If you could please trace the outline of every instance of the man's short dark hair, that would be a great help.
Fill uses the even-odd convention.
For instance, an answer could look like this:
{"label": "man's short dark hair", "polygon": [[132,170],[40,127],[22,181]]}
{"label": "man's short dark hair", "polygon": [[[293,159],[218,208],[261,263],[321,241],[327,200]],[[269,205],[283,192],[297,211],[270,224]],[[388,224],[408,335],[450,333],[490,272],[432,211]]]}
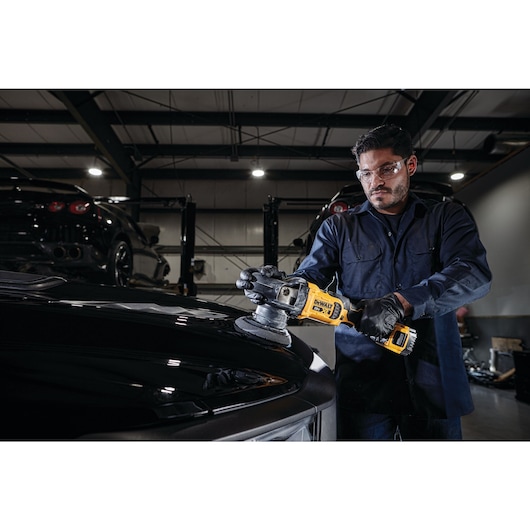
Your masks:
{"label": "man's short dark hair", "polygon": [[379,126],[362,135],[358,140],[356,144],[351,150],[358,163],[361,154],[372,150],[388,148],[392,148],[395,154],[403,158],[407,158],[414,153],[410,133],[398,126],[389,124]]}

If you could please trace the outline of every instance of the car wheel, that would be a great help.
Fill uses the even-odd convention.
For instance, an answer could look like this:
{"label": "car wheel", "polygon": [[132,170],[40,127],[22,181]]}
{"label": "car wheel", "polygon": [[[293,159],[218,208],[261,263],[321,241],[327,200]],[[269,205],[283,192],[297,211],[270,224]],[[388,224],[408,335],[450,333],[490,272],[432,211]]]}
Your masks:
{"label": "car wheel", "polygon": [[124,241],[119,241],[114,244],[110,253],[107,268],[108,280],[111,285],[126,287],[129,285],[132,274],[132,253],[128,244]]}

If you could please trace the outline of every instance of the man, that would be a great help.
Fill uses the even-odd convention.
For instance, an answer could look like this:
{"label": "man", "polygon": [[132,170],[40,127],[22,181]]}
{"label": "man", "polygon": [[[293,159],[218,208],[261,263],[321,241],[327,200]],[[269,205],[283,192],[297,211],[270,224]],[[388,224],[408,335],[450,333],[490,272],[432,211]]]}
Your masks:
{"label": "man", "polygon": [[[360,168],[356,174],[368,199],[361,205],[326,219],[318,231],[310,253],[292,276],[304,278],[324,288],[336,279],[339,292],[363,308],[363,316],[357,329],[340,324],[335,330],[338,427],[338,439],[462,439],[460,416],[473,412],[473,404],[462,356],[462,351],[455,310],[487,294],[492,281],[485,250],[480,241],[474,221],[462,206],[453,202],[426,203],[409,191],[411,177],[416,173],[418,163],[408,132],[394,125],[382,125],[361,136],[352,151]],[[368,336],[388,337],[396,322],[403,321],[418,331],[413,353],[408,356],[397,355],[375,344]]]}

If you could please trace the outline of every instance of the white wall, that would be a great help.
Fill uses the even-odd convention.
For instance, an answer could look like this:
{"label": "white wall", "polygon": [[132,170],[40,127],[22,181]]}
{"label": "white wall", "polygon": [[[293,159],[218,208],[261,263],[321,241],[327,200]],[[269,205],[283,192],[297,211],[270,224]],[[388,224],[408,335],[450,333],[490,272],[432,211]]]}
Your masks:
{"label": "white wall", "polygon": [[488,260],[493,276],[492,290],[486,297],[473,303],[471,307],[472,316],[498,316],[507,317],[530,315],[530,149],[527,149],[503,165],[459,193],[457,197],[468,205],[474,216],[478,226],[481,238],[488,252]]}
{"label": "white wall", "polygon": [[[263,246],[263,205],[267,203],[269,196],[284,198],[330,198],[346,183],[332,180],[315,182],[269,181],[263,179],[248,181],[213,181],[209,180],[195,181],[149,181],[142,191],[143,197],[156,196],[190,196],[196,204],[196,245],[213,247],[246,246]],[[199,283],[232,283],[244,267],[262,265],[264,255],[201,255],[196,253],[195,257],[206,261],[206,274],[195,281]],[[293,239],[305,236],[312,220],[320,208],[318,205],[304,207],[313,213],[284,213],[281,209],[294,207],[282,204],[279,209],[279,227],[278,234],[280,246],[292,245]],[[169,213],[141,213],[141,221],[160,225],[160,245],[180,245],[181,231],[180,209],[176,209]],[[125,186],[119,181],[85,179],[80,183],[88,192],[97,195],[125,195]],[[168,258],[172,267],[170,281],[176,282],[179,276],[180,256],[170,254]],[[200,213],[205,208],[233,209],[237,210],[247,208],[256,210],[246,213]],[[279,267],[291,271],[297,256],[283,256],[279,255]]]}
{"label": "white wall", "polygon": [[[334,172],[330,170],[330,181],[284,181],[261,179],[243,180],[156,180],[145,183],[142,192],[142,196],[149,196],[149,193],[159,196],[191,196],[198,208],[262,208],[263,204],[267,202],[269,195],[273,197],[298,197],[311,199],[317,197],[330,197],[344,185],[349,182],[331,180]],[[352,170],[352,179],[356,177]]]}
{"label": "white wall", "polygon": [[[142,187],[142,197],[177,197],[190,196],[196,204],[196,246],[226,247],[235,246],[263,246],[263,205],[268,202],[269,196],[282,198],[329,199],[343,186],[349,182],[332,180],[326,181],[269,181],[265,179],[244,181],[238,180],[169,180],[149,181]],[[263,254],[214,254],[195,252],[195,258],[205,260],[205,274],[195,278],[198,289],[198,296],[245,308],[251,307],[246,297],[232,294],[200,295],[200,284],[234,284],[243,268],[263,265]],[[281,203],[279,210],[279,221],[278,234],[280,246],[289,246],[295,238],[305,237],[312,221],[322,205],[304,206],[308,213],[287,213],[283,210],[297,207]],[[160,225],[160,245],[180,246],[181,230],[181,214],[178,208],[169,213],[142,213],[140,221]],[[91,194],[103,196],[126,194],[126,186],[121,180],[87,179],[77,182]],[[177,283],[180,275],[180,255],[166,254],[172,270],[168,278],[171,283]],[[279,269],[291,272],[298,256],[294,254],[283,255],[279,254]],[[247,213],[205,213],[200,211],[205,208],[232,209],[237,210],[246,208],[255,210]]]}

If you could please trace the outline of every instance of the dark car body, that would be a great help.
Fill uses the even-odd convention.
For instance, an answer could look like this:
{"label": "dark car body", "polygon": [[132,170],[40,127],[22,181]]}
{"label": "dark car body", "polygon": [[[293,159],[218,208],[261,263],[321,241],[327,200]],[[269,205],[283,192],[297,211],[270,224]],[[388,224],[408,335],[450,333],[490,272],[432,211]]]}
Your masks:
{"label": "dark car body", "polygon": [[163,285],[170,270],[168,262],[156,249],[157,235],[148,238],[140,226],[118,205],[95,198],[78,186],[46,180],[18,177],[0,179],[0,267],[5,269],[50,274],[54,273],[121,286],[132,284],[141,285]]}
{"label": "dark car body", "polygon": [[309,346],[293,335],[291,345],[286,347],[253,338],[234,327],[234,320],[248,314],[238,309],[168,292],[161,289],[121,288],[11,271],[0,271],[0,310],[2,315],[0,339],[0,440],[335,440],[335,386],[332,371]]}
{"label": "dark car body", "polygon": [[[309,230],[308,235],[305,241],[297,240],[293,243],[301,249],[301,254],[295,265],[295,271],[302,260],[310,251],[314,241],[315,236],[320,226],[326,218],[337,213],[343,212],[356,206],[363,203],[367,198],[359,182],[355,182],[341,188],[321,209],[311,224]],[[449,200],[458,202],[453,196],[453,190],[450,184],[441,183],[417,180],[411,180],[410,191],[416,194],[419,198],[429,201],[444,201]]]}

